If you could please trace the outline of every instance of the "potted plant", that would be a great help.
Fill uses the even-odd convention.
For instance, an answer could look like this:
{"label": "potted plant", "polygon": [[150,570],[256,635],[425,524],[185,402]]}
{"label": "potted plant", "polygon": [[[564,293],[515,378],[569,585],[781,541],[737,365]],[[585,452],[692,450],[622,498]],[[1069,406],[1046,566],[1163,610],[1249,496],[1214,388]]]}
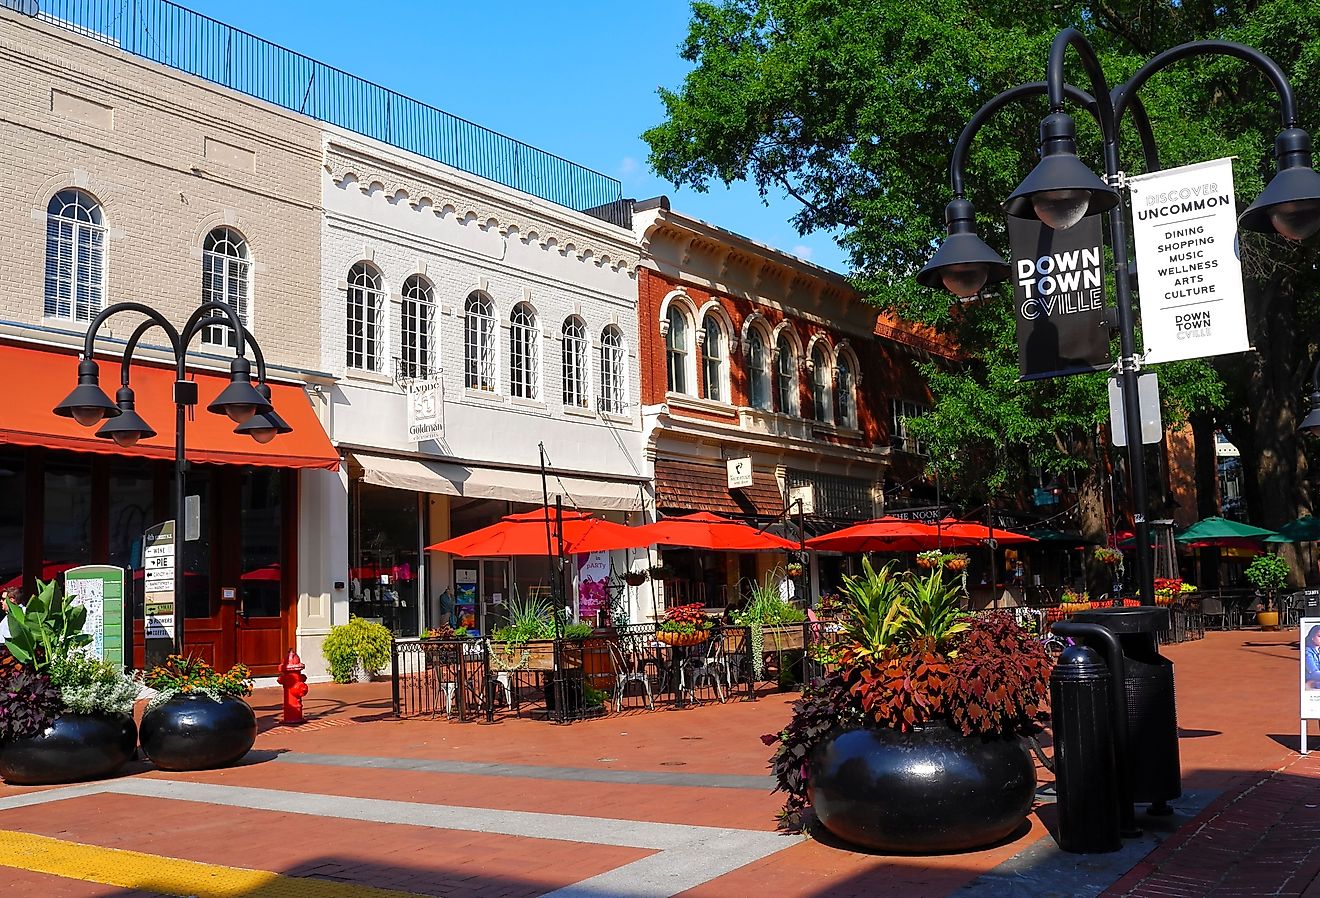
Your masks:
{"label": "potted plant", "polygon": [[[786,649],[804,649],[804,635],[802,625],[806,615],[798,608],[783,600],[777,582],[778,578],[772,570],[762,582],[750,581],[747,587],[749,598],[745,606],[731,615],[734,624],[749,629],[749,651],[755,679],[761,680],[764,668],[764,653],[769,650],[780,652]],[[781,659],[780,670],[785,669]]]}
{"label": "potted plant", "polygon": [[663,581],[672,577],[672,571],[668,566],[661,564],[656,564],[649,568],[648,573],[651,580],[658,581]]}
{"label": "potted plant", "polygon": [[38,593],[23,607],[10,605],[8,638],[0,654],[0,775],[11,785],[55,784],[102,778],[115,772],[132,758],[137,746],[137,729],[131,714],[140,686],[118,666],[94,658],[84,651],[92,636],[81,631],[87,611],[66,596],[58,596],[55,582],[39,583]]}
{"label": "potted plant", "polygon": [[628,571],[623,576],[624,581],[628,586],[635,587],[639,587],[647,581],[648,575],[646,571],[642,570],[638,571]]}
{"label": "potted plant", "polygon": [[1042,645],[1003,611],[971,616],[960,609],[962,594],[956,585],[946,584],[938,567],[923,575],[896,573],[889,564],[878,571],[865,559],[863,576],[845,578],[844,648],[839,652],[839,672],[806,687],[785,730],[762,738],[776,749],[771,763],[780,789],[789,794],[780,821],[785,827],[804,826],[808,809],[836,837],[876,850],[909,853],[960,851],[995,842],[1020,828],[1032,806],[1036,783],[1033,759],[1021,736],[1034,730],[1036,713],[1047,687],[1050,664]]}
{"label": "potted plant", "polygon": [[222,674],[200,659],[170,654],[164,664],[153,668],[144,675],[144,683],[155,692],[142,718],[141,739],[143,750],[158,768],[164,770],[199,770],[226,766],[239,760],[251,749],[257,734],[256,716],[244,698],[252,692],[252,678],[247,666],[238,663]]}
{"label": "potted plant", "polygon": [[552,670],[554,666],[554,643],[555,629],[551,606],[547,599],[534,596],[521,597],[515,590],[506,608],[506,624],[493,632],[489,643],[491,664],[497,671],[506,672],[517,670]]}
{"label": "potted plant", "polygon": [[964,553],[946,553],[942,559],[944,567],[951,572],[958,573],[965,571],[969,565],[970,559],[968,555]]}
{"label": "potted plant", "polygon": [[943,553],[939,550],[927,550],[916,553],[916,564],[923,569],[932,569],[937,567],[942,563]]}
{"label": "potted plant", "polygon": [[702,603],[692,603],[685,605],[672,607],[667,610],[657,629],[656,637],[658,641],[673,646],[690,646],[705,642],[709,637],[709,632],[713,625],[705,615]]}
{"label": "potted plant", "polygon": [[332,677],[336,683],[367,682],[390,661],[392,636],[389,630],[381,624],[352,616],[347,623],[333,627],[323,643],[322,651],[329,665]]}
{"label": "potted plant", "polygon": [[1123,557],[1122,552],[1115,548],[1103,547],[1098,547],[1094,550],[1093,557],[1099,563],[1112,567],[1118,566],[1122,563]]}
{"label": "potted plant", "polygon": [[1277,630],[1279,621],[1278,594],[1287,584],[1290,571],[1289,565],[1282,556],[1273,554],[1263,554],[1255,557],[1244,571],[1244,576],[1255,588],[1264,594],[1264,602],[1261,609],[1257,614],[1257,623],[1263,630]]}

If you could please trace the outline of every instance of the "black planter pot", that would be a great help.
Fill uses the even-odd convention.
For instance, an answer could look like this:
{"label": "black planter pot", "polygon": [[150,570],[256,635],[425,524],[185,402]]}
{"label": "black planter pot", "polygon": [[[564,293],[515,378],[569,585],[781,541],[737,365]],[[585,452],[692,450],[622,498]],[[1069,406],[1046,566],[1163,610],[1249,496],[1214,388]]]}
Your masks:
{"label": "black planter pot", "polygon": [[226,766],[242,758],[253,746],[257,733],[256,717],[250,706],[243,699],[227,696],[217,703],[205,694],[181,694],[144,713],[141,728],[141,742],[144,751],[158,769],[179,771],[207,769]]}
{"label": "black planter pot", "polygon": [[138,729],[130,715],[64,713],[46,731],[36,736],[0,744],[0,775],[9,785],[40,785],[68,783],[104,778],[116,772],[135,755]]}
{"label": "black planter pot", "polygon": [[812,751],[809,770],[809,797],[819,820],[831,833],[853,844],[888,852],[921,854],[960,851],[982,846],[1005,838],[1021,825],[1032,806],[1036,782],[1034,766],[1025,742],[1016,737],[986,739],[976,736],[966,737],[946,725],[931,725],[908,734],[884,728],[850,730],[837,733]]}

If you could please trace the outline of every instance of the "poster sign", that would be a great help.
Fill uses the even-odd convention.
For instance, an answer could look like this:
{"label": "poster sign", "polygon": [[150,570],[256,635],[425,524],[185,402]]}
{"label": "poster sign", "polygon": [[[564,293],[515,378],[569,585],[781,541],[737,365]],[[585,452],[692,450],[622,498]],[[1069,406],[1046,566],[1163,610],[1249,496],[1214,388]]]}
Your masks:
{"label": "poster sign", "polygon": [[1109,324],[1104,302],[1103,271],[1104,254],[1100,215],[1092,215],[1067,230],[1056,231],[1035,220],[1008,218],[1021,379],[1030,380],[1103,370],[1109,367]]}
{"label": "poster sign", "polygon": [[742,457],[726,460],[728,484],[728,489],[741,489],[753,486],[753,469],[751,457]]}
{"label": "poster sign", "polygon": [[1249,350],[1242,279],[1237,243],[1237,222],[1231,157],[1130,178],[1143,336],[1147,363],[1188,359]]}
{"label": "poster sign", "polygon": [[410,381],[406,389],[408,439],[413,442],[420,442],[441,439],[444,433],[443,416],[443,381],[437,377]]}
{"label": "poster sign", "polygon": [[160,663],[174,650],[175,620],[176,609],[174,553],[175,535],[175,521],[167,521],[149,528],[144,535],[143,566],[144,582],[144,626],[148,665]]}
{"label": "poster sign", "polygon": [[609,605],[607,586],[610,573],[610,554],[602,551],[576,555],[578,582],[578,614],[580,618],[592,618]]}
{"label": "poster sign", "polygon": [[1320,617],[1303,617],[1299,623],[1299,685],[1301,726],[1300,735],[1300,748],[1302,754],[1307,754],[1307,720],[1320,719]]}
{"label": "poster sign", "polygon": [[121,667],[126,664],[126,649],[124,607],[124,570],[118,567],[103,565],[90,565],[71,569],[65,572],[65,590],[75,603],[87,609],[87,618],[82,630],[93,638],[87,650],[95,657]]}

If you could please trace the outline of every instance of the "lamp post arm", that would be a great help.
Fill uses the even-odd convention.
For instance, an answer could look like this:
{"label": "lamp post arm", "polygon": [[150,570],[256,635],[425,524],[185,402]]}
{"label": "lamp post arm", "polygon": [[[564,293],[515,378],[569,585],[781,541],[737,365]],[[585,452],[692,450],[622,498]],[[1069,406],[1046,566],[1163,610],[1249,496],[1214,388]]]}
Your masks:
{"label": "lamp post arm", "polygon": [[1193,56],[1210,55],[1227,55],[1247,61],[1261,70],[1272,83],[1279,96],[1281,121],[1284,129],[1296,127],[1298,119],[1295,96],[1291,84],[1281,68],[1272,58],[1250,46],[1229,41],[1211,40],[1198,40],[1178,45],[1155,56],[1138,70],[1131,78],[1117,89],[1114,110],[1115,122],[1120,119],[1128,104],[1134,100],[1138,89],[1153,75],[1172,64]]}
{"label": "lamp post arm", "polygon": [[[226,303],[212,300],[204,302],[194,311],[181,331],[181,350],[178,354],[178,379],[183,380],[185,373],[185,359],[187,348],[195,336],[203,327],[218,324],[226,324],[236,335],[236,355],[241,358],[245,358],[245,350],[248,340],[248,333],[238,318],[233,308]],[[214,312],[222,313],[219,317],[227,318],[223,323],[210,320],[217,317]]]}
{"label": "lamp post arm", "polygon": [[1067,48],[1071,46],[1075,49],[1091,82],[1096,101],[1098,119],[1106,145],[1117,142],[1116,123],[1108,83],[1094,49],[1084,35],[1075,28],[1067,28],[1057,34],[1052,44],[1047,69],[1048,98],[1052,112],[1064,112],[1065,85],[1064,76],[1064,59]]}
{"label": "lamp post arm", "polygon": [[[128,311],[138,312],[148,318],[150,322],[160,326],[166,332],[176,357],[179,353],[181,345],[178,332],[169,321],[153,308],[141,303],[130,301],[126,301],[113,304],[103,309],[90,323],[86,332],[83,353],[83,359],[94,359],[96,336],[101,325],[107,320],[117,314]],[[131,355],[132,343],[125,354],[126,358]],[[141,335],[135,334],[134,341]],[[140,326],[139,331],[146,329]]]}
{"label": "lamp post arm", "polygon": [[257,365],[257,377],[259,385],[265,385],[267,375],[266,364],[263,353],[259,345],[251,333],[246,327],[241,327],[242,333],[247,347],[251,349]]}
{"label": "lamp post arm", "polygon": [[[1138,135],[1142,149],[1147,173],[1162,170],[1151,124],[1144,106],[1139,97],[1134,94],[1130,98],[1133,117],[1133,123]],[[1118,98],[1123,86],[1114,88],[1111,94],[1111,101],[1114,105],[1116,117],[1122,115],[1118,110]],[[1115,132],[1119,130],[1118,119],[1116,119]]]}
{"label": "lamp post arm", "polygon": [[136,348],[143,335],[154,327],[160,327],[165,330],[176,353],[178,352],[179,340],[178,334],[170,323],[162,317],[154,316],[140,323],[129,338],[122,354],[121,373],[121,386],[129,386],[132,360]]}

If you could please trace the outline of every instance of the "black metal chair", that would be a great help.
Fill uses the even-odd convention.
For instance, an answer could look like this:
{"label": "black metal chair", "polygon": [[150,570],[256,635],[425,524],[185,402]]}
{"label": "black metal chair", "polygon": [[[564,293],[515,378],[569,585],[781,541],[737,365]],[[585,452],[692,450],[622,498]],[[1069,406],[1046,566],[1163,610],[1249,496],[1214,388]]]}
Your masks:
{"label": "black metal chair", "polygon": [[1217,629],[1223,630],[1228,629],[1228,613],[1223,599],[1218,596],[1206,595],[1201,600],[1201,612],[1202,630],[1217,622]]}

